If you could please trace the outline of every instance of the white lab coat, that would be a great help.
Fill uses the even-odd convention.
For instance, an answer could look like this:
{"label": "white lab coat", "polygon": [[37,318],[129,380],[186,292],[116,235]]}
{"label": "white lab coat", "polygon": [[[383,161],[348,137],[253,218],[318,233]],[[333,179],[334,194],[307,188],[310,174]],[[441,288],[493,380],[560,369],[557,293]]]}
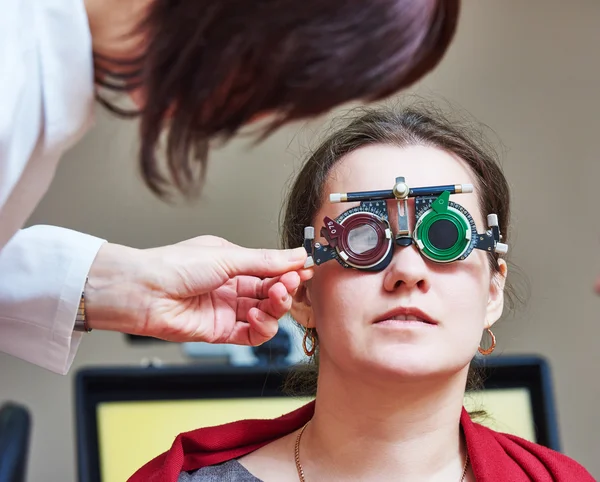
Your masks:
{"label": "white lab coat", "polygon": [[68,372],[82,335],[72,332],[81,294],[91,264],[104,240],[62,228],[41,226],[22,229],[27,219],[48,189],[62,154],[80,138],[93,122],[94,93],[91,37],[83,0],[0,0],[0,350],[61,374]]}

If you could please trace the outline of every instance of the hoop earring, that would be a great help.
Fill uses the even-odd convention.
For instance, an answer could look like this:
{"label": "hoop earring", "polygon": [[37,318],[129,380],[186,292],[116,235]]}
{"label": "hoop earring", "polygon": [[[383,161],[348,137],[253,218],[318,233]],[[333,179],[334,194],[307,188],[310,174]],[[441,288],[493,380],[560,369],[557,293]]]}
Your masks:
{"label": "hoop earring", "polygon": [[481,348],[479,345],[478,349],[479,353],[483,355],[487,355],[491,354],[494,350],[496,346],[496,340],[495,336],[491,330],[490,328],[486,328],[486,330],[491,338],[491,342],[490,346],[486,349]]}
{"label": "hoop earring", "polygon": [[[309,357],[313,356],[316,350],[317,339],[316,338],[316,330],[313,328],[307,328],[305,331],[302,342],[302,347],[305,354]],[[310,336],[310,349],[308,348],[307,343],[309,336]],[[310,331],[310,335],[309,334]]]}

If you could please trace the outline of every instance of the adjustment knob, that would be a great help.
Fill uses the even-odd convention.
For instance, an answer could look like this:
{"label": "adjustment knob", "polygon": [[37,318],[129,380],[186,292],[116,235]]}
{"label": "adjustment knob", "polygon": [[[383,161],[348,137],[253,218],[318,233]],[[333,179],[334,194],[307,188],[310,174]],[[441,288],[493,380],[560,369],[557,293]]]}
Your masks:
{"label": "adjustment knob", "polygon": [[403,182],[399,182],[394,185],[393,191],[394,195],[397,199],[403,199],[407,197],[410,191],[410,190],[407,184]]}
{"label": "adjustment knob", "polygon": [[508,245],[504,243],[496,243],[495,248],[495,252],[499,254],[506,254],[508,251]]}
{"label": "adjustment knob", "polygon": [[489,214],[487,217],[488,228],[489,227],[499,226],[498,225],[498,218],[497,214]]}

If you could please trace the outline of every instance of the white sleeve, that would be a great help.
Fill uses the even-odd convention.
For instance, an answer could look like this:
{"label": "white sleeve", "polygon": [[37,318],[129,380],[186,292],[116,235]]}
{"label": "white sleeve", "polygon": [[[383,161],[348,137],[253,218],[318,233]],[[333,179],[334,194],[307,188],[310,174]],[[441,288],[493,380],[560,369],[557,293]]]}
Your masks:
{"label": "white sleeve", "polygon": [[104,240],[66,229],[49,226],[35,226],[18,232],[0,252],[0,350],[60,374],[67,374],[83,335],[78,332],[72,332],[81,295],[89,270]]}
{"label": "white sleeve", "polygon": [[0,350],[63,375],[69,370],[82,335],[72,332],[81,294],[90,267],[103,240],[61,228],[38,226],[19,231],[49,187],[60,159],[64,152],[83,136],[93,122],[94,92],[91,36],[84,0],[0,0],[0,157]]}
{"label": "white sleeve", "polygon": [[22,227],[46,192],[54,176],[60,158],[93,125],[94,93],[92,43],[84,0],[0,0],[0,114],[0,249]]}

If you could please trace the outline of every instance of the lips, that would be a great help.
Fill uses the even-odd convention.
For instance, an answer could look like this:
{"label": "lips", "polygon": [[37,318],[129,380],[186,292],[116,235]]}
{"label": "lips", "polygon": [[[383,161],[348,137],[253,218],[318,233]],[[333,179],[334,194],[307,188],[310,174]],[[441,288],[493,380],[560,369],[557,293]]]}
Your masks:
{"label": "lips", "polygon": [[386,321],[420,322],[431,325],[436,325],[439,323],[420,309],[413,307],[398,307],[377,318],[374,323],[380,323]]}

